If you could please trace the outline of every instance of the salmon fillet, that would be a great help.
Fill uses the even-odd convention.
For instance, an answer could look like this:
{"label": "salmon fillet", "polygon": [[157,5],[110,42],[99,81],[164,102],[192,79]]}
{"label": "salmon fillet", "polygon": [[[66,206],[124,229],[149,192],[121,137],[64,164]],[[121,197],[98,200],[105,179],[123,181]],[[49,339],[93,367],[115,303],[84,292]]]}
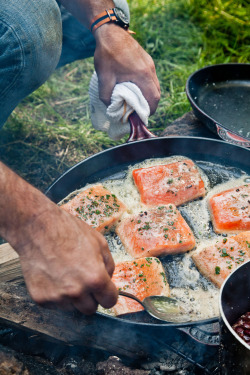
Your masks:
{"label": "salmon fillet", "polygon": [[235,269],[240,265],[249,260],[250,260],[250,230],[231,237],[218,240],[215,244],[213,244],[195,252],[192,256],[194,262],[199,270],[205,277],[213,282],[217,287],[221,287],[222,284],[228,275]]}
{"label": "salmon fillet", "polygon": [[139,258],[147,256],[158,256],[171,254],[182,253],[192,249],[195,245],[195,239],[189,227],[174,204],[164,205],[165,206],[152,207],[146,211],[142,211],[141,213],[124,218],[116,227],[116,232],[119,236],[126,250],[135,258]]}
{"label": "salmon fillet", "polygon": [[215,233],[237,233],[243,231],[250,230],[250,184],[246,184],[241,186],[227,190],[212,196],[209,200],[209,207],[213,226]]}
{"label": "salmon fillet", "polygon": [[[152,295],[159,295],[170,296],[169,287],[164,270],[161,263],[157,258],[150,257],[148,258],[141,258],[134,261],[127,261],[119,263],[116,265],[112,280],[120,291],[121,290],[131,293],[142,300],[146,297]],[[115,315],[121,315],[140,311],[144,309],[139,303],[127,297],[119,296],[118,301],[113,308]]]}
{"label": "salmon fillet", "polygon": [[205,188],[204,183],[195,164],[191,160],[187,159],[187,160],[180,161],[165,165],[159,165],[146,168],[136,169],[132,171],[133,178],[140,194],[142,203],[148,205],[155,205],[173,203],[177,206],[200,197],[205,197]]}
{"label": "salmon fillet", "polygon": [[120,218],[122,214],[126,209],[126,206],[113,194],[108,190],[101,185],[95,185],[90,188],[83,191],[78,194],[71,200],[65,204],[61,205],[60,207],[75,216],[79,218],[102,233],[107,231],[117,223]]}

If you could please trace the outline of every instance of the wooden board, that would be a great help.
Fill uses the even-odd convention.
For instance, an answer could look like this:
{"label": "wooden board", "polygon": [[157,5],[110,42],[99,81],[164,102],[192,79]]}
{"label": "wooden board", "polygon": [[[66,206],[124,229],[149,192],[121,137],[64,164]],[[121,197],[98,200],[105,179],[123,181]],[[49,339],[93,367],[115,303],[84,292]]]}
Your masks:
{"label": "wooden board", "polygon": [[164,331],[166,331],[166,338],[176,338],[181,335],[186,335],[171,328],[167,329],[157,328],[153,329],[149,326],[142,325],[136,327],[120,320],[99,315],[85,316],[77,311],[73,312],[68,312],[57,309],[50,309],[42,307],[34,303],[31,299],[24,284],[16,284],[12,282],[10,283],[0,283],[0,324],[24,330],[33,335],[35,334],[49,341],[59,342],[70,345],[78,345],[97,349],[112,353],[114,355],[123,356],[133,358],[140,358],[155,354],[156,356],[159,351],[159,342],[156,341],[159,336],[164,341]]}
{"label": "wooden board", "polygon": [[0,245],[0,282],[13,281],[17,282],[19,280],[23,280],[21,267],[18,254],[15,251],[8,243],[7,243]]}
{"label": "wooden board", "polygon": [[116,355],[133,358],[138,358],[146,356],[156,350],[152,346],[157,345],[155,341],[152,342],[150,329],[145,335],[145,328],[143,327],[129,329],[128,325],[124,322],[120,322],[101,315],[85,316],[77,311],[73,312],[67,312],[56,308],[52,309],[45,308],[35,303],[29,295],[24,282],[18,255],[9,244],[0,245],[0,323],[9,327],[17,328],[28,332],[32,335],[37,335],[46,340],[58,342],[71,345],[79,345],[109,352]]}

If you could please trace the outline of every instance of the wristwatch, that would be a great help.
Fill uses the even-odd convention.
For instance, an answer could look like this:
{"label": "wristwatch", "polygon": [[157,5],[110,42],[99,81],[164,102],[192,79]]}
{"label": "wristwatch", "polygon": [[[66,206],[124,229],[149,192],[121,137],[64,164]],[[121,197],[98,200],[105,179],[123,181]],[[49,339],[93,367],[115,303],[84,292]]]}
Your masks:
{"label": "wristwatch", "polygon": [[107,9],[102,13],[98,14],[97,16],[92,19],[90,28],[91,32],[93,32],[99,27],[106,23],[111,22],[113,22],[118,25],[127,30],[128,30],[129,26],[129,20],[127,16],[123,11],[123,10],[117,7],[111,9]]}

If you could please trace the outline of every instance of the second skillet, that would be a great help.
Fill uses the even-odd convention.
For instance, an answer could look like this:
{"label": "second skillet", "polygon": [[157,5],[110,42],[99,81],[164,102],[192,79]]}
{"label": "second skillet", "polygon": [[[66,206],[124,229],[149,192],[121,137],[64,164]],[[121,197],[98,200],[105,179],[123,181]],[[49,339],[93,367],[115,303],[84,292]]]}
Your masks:
{"label": "second skillet", "polygon": [[195,114],[208,128],[228,142],[243,146],[250,147],[250,64],[219,64],[205,67],[193,73],[188,79],[186,85],[186,93]]}

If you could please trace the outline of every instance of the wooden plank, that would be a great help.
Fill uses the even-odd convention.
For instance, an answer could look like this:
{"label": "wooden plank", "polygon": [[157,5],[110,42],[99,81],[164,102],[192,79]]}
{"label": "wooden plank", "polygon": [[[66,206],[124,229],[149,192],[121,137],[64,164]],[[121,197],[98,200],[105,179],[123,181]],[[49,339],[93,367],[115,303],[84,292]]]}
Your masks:
{"label": "wooden plank", "polygon": [[7,262],[11,260],[19,258],[18,257],[18,255],[15,250],[11,247],[9,243],[5,243],[1,245],[0,246],[0,264]]}
{"label": "wooden plank", "polygon": [[23,280],[21,267],[18,254],[15,251],[8,243],[7,243],[0,245],[0,282],[13,281],[17,282],[19,279],[19,281]]}
{"label": "wooden plank", "polygon": [[[25,285],[12,283],[0,283],[0,323],[8,326],[24,330],[42,337],[50,341],[62,342],[66,344],[83,346],[97,349],[112,353],[115,355],[133,358],[144,358],[150,354],[157,353],[155,346],[157,346],[157,337],[163,337],[164,329],[160,328],[152,330],[150,326],[130,324],[119,319],[113,319],[104,315],[96,314],[89,316],[85,316],[77,311],[73,312],[68,312],[57,309],[48,309],[35,304],[31,299],[26,289]],[[175,329],[172,337],[176,337],[177,333]],[[171,337],[171,329],[168,329],[168,334]]]}

